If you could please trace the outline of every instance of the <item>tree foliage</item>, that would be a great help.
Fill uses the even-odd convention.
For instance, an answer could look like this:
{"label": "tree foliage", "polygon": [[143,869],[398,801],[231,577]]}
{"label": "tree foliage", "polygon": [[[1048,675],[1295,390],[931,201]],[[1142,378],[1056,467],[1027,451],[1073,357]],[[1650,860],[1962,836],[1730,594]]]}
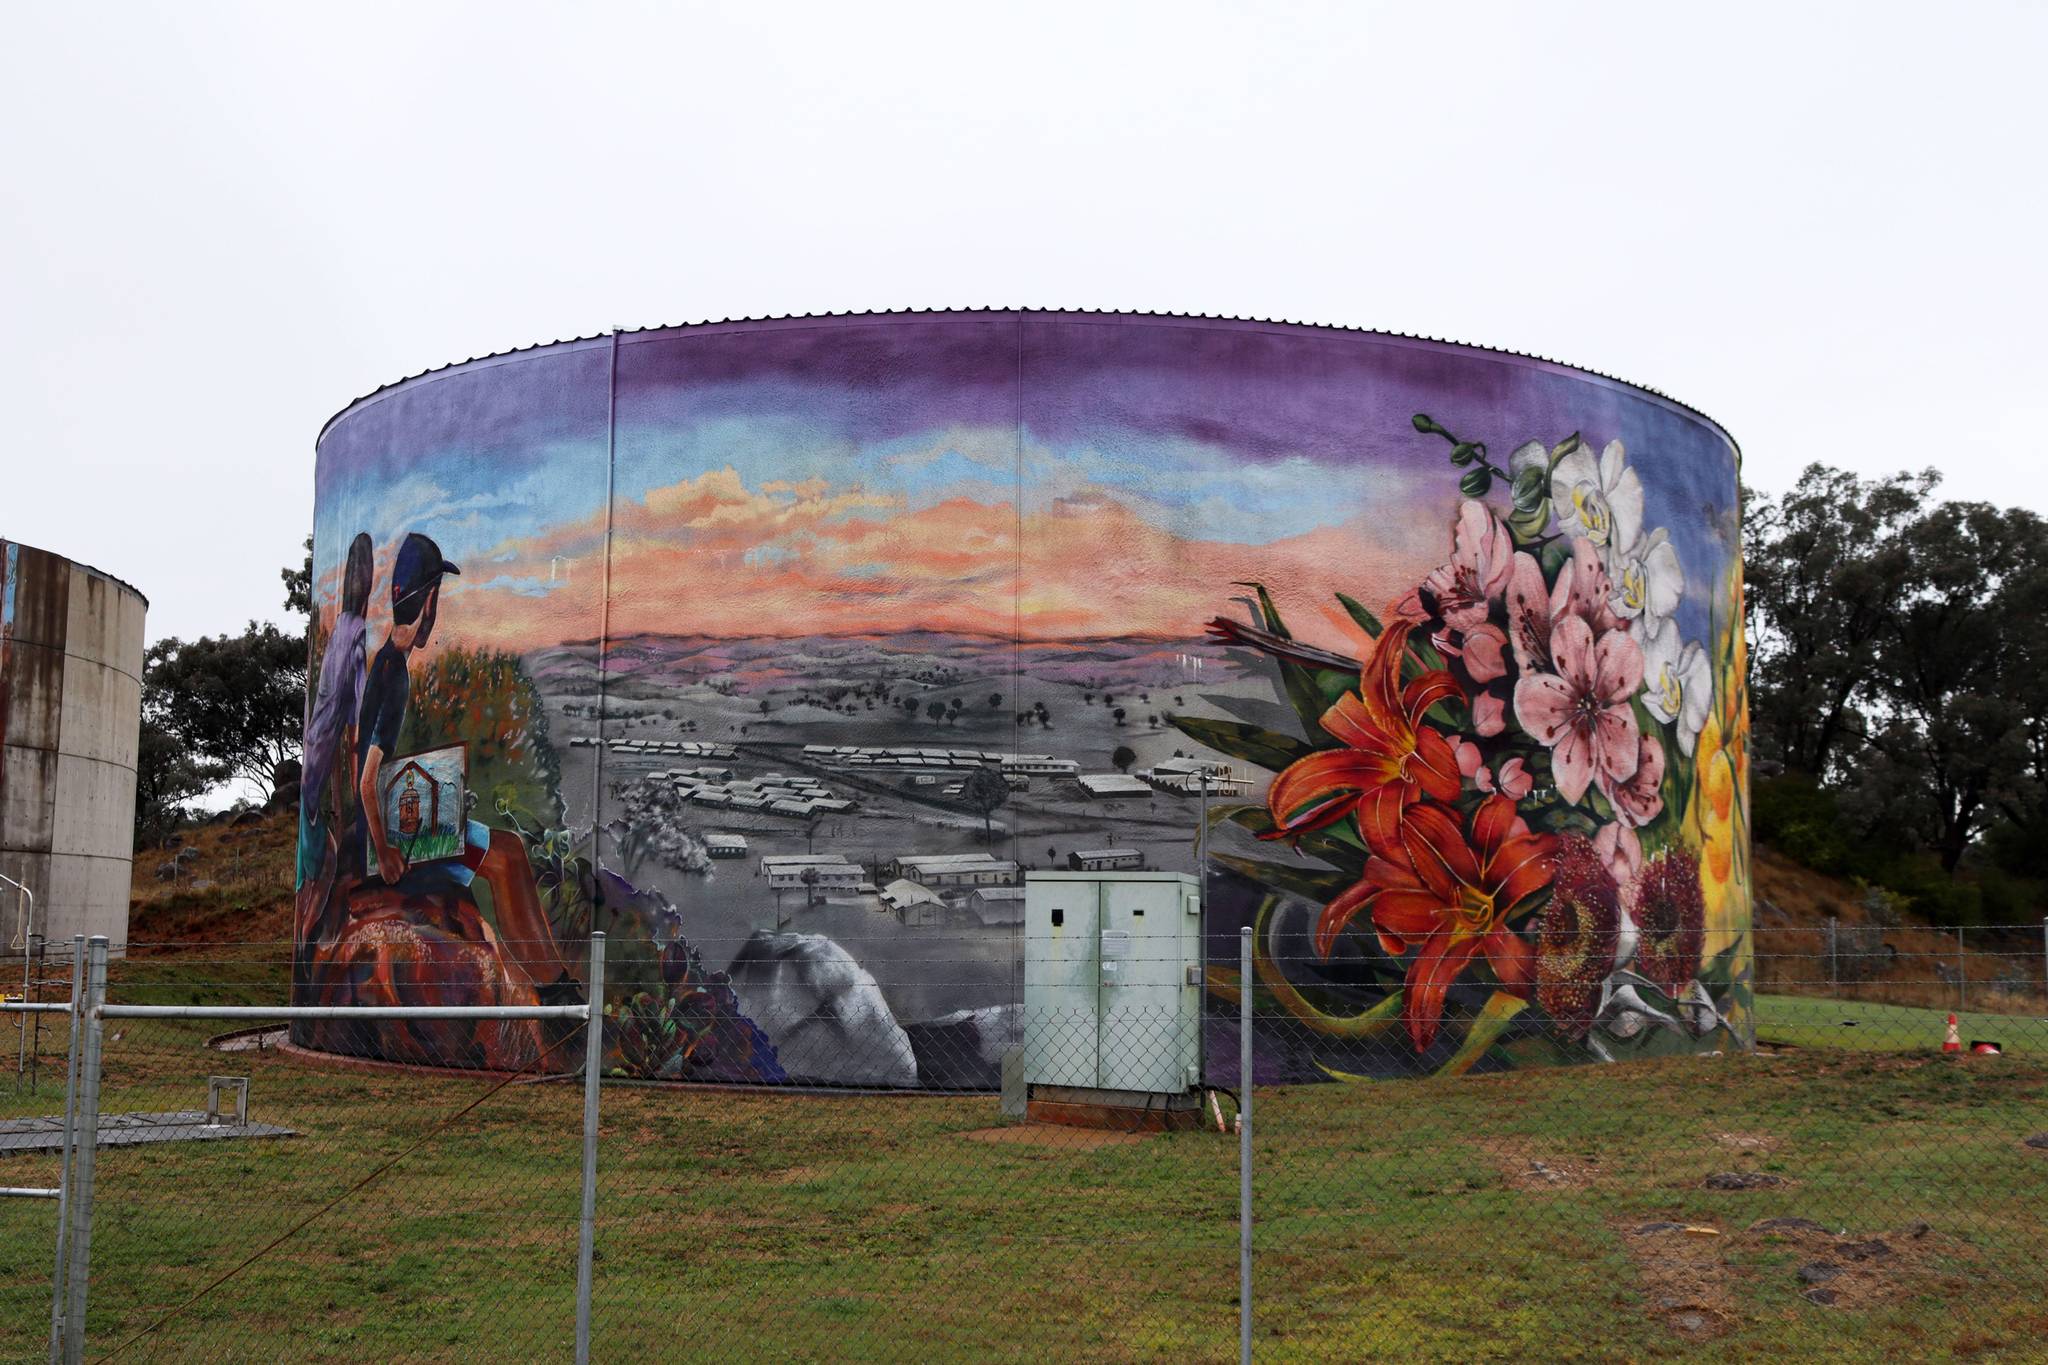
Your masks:
{"label": "tree foliage", "polygon": [[203,637],[188,642],[169,637],[152,646],[146,655],[143,694],[144,717],[199,770],[225,778],[244,778],[269,790],[280,764],[299,755],[306,677],[305,641],[302,635],[285,633],[272,624],[251,622],[242,634]]}
{"label": "tree foliage", "polygon": [[304,541],[305,558],[301,567],[286,566],[279,571],[286,590],[285,604],[287,611],[310,619],[313,613],[312,586],[313,569],[312,560],[313,539],[309,534]]}
{"label": "tree foliage", "polygon": [[135,835],[136,847],[158,844],[186,822],[191,804],[225,779],[227,773],[218,765],[198,756],[149,712],[148,688],[145,682],[145,708],[138,736]]}
{"label": "tree foliage", "polygon": [[[1752,710],[1759,757],[1806,785],[1795,837],[1841,848],[1884,849],[1887,866],[1916,851],[1952,877],[1972,853],[1987,850],[2010,869],[2048,871],[2048,859],[2025,860],[2048,834],[2048,523],[2027,510],[1937,500],[1934,470],[1870,480],[1815,464],[1782,499],[1750,498],[1744,530],[1752,649]],[[1819,828],[1828,818],[1846,825],[1832,845]]]}

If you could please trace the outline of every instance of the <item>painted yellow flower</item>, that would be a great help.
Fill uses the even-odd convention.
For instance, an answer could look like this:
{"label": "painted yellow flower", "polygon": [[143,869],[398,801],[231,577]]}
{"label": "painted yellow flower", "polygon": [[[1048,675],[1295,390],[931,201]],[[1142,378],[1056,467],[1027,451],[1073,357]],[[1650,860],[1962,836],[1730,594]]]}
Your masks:
{"label": "painted yellow flower", "polygon": [[[1703,726],[1695,752],[1695,777],[1684,820],[1684,838],[1699,859],[1707,916],[1709,958],[1743,937],[1750,917],[1749,742],[1746,641],[1739,618],[1727,628],[1729,639],[1718,651],[1713,708]],[[1737,601],[1742,588],[1739,565],[1731,579]],[[1734,963],[1738,973],[1747,962]]]}

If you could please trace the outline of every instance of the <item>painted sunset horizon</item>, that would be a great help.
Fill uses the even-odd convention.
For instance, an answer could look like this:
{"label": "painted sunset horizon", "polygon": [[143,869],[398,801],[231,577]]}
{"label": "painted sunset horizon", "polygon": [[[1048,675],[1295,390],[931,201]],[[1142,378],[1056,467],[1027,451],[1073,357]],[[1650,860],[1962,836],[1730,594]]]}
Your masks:
{"label": "painted sunset horizon", "polygon": [[[1740,1045],[1748,1014],[1746,860],[1734,448],[1720,431],[1668,400],[1546,362],[1378,335],[1135,316],[974,314],[795,320],[630,334],[473,362],[374,394],[331,423],[319,446],[315,553],[323,636],[334,629],[347,545],[367,533],[375,583],[364,623],[373,646],[393,630],[387,591],[401,547],[428,536],[446,562],[433,637],[416,651],[401,753],[466,743],[479,820],[527,842],[554,936],[570,944],[601,918],[645,936],[651,961],[681,944],[748,1023],[744,1066],[686,1048],[631,1065],[667,1078],[732,1078],[730,1067],[828,1083],[989,1086],[1021,1023],[1014,888],[1031,869],[1109,865],[1200,874],[1213,959],[1234,961],[1238,926],[1257,928],[1261,996],[1289,1020],[1261,1042],[1261,1080],[1401,1075]],[[1428,899],[1498,906],[1484,926],[1424,915]],[[1471,884],[1422,884],[1424,843]],[[1241,986],[1212,977],[1208,1000],[1220,1019]],[[826,1018],[882,1020],[855,1036]]]}

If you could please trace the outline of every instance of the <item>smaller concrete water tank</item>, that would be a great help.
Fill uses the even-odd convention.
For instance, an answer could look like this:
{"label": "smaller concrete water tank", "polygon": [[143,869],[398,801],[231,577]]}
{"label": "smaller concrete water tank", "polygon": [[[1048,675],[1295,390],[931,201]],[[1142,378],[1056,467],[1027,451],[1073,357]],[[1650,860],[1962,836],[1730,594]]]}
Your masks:
{"label": "smaller concrete water tank", "polygon": [[146,600],[135,588],[99,571],[32,547],[0,539],[0,877],[0,953],[19,954],[30,932],[61,946],[75,934],[106,935],[116,952],[126,947],[131,869]]}

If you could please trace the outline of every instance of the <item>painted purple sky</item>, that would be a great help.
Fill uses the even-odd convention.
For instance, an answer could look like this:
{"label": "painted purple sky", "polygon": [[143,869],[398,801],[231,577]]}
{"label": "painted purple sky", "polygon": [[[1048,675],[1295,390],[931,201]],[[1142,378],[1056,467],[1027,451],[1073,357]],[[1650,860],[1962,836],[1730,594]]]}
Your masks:
{"label": "painted purple sky", "polygon": [[[1459,494],[1442,442],[1414,431],[1409,418],[1421,411],[1504,457],[1523,440],[1622,439],[1646,487],[1649,524],[1670,527],[1690,580],[1707,586],[1725,571],[1734,489],[1732,453],[1719,431],[1676,406],[1624,386],[1520,358],[1355,333],[1129,316],[957,314],[736,324],[636,334],[620,341],[613,527],[613,630],[740,634],[947,628],[1059,638],[1108,634],[1189,636],[1229,601],[1233,579],[1261,578],[1312,615],[1337,590],[1385,606],[1445,553]],[[446,619],[463,635],[524,647],[595,634],[605,525],[607,341],[542,350],[415,380],[359,405],[332,424],[321,444],[318,567],[327,572],[357,528],[388,544],[409,529],[430,533],[466,568]],[[1680,621],[1696,637],[1708,626],[1697,604]]]}

